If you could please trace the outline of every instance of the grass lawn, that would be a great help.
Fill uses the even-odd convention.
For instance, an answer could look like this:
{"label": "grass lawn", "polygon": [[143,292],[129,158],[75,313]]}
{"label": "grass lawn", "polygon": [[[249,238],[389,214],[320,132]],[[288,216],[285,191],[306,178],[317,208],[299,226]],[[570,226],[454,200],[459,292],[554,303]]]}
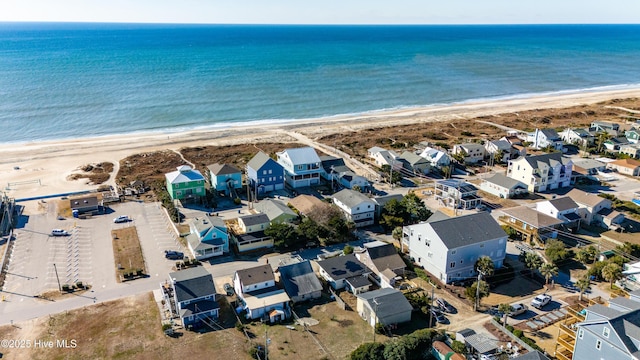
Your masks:
{"label": "grass lawn", "polygon": [[145,265],[142,251],[138,237],[136,226],[126,227],[127,228],[117,229],[112,231],[112,238],[114,257],[118,282],[121,282],[124,278],[124,274],[128,272],[135,271],[139,269],[144,273],[146,273]]}

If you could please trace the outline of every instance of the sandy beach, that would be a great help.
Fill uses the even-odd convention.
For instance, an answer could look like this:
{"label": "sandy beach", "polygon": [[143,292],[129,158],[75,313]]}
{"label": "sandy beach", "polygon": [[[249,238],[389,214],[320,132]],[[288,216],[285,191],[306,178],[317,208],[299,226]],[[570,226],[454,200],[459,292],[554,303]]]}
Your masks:
{"label": "sandy beach", "polygon": [[[96,185],[88,185],[81,181],[70,181],[66,178],[84,163],[111,162],[117,166],[107,184],[115,184],[119,160],[129,155],[165,149],[176,150],[185,147],[212,145],[225,145],[266,142],[287,142],[292,141],[283,131],[297,131],[312,138],[348,130],[352,131],[370,128],[471,118],[536,109],[559,108],[595,103],[607,100],[640,97],[640,87],[631,89],[552,95],[513,99],[477,102],[369,113],[365,115],[324,118],[267,125],[263,124],[187,131],[179,133],[146,133],[93,137],[79,129],[77,139],[68,140],[5,144],[0,145],[0,186],[10,196],[18,199],[28,197],[94,189]],[[39,181],[39,183],[12,184],[8,183]]]}

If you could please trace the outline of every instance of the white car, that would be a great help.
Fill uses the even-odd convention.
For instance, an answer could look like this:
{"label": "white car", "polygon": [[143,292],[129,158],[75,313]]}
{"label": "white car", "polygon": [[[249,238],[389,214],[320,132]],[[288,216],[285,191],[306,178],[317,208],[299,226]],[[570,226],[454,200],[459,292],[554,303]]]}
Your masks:
{"label": "white car", "polygon": [[60,229],[54,229],[51,231],[51,235],[54,236],[68,236],[69,234],[66,230]]}
{"label": "white car", "polygon": [[509,316],[511,316],[511,317],[520,315],[526,312],[527,312],[528,308],[525,304],[519,303],[511,306],[512,310],[509,312]]}
{"label": "white car", "polygon": [[542,294],[535,297],[531,302],[531,306],[532,306],[538,309],[542,309],[545,306],[550,303],[552,298],[551,295],[546,294]]}
{"label": "white car", "polygon": [[114,222],[115,223],[120,223],[129,222],[130,220],[129,216],[125,215],[122,215],[117,217],[113,220]]}

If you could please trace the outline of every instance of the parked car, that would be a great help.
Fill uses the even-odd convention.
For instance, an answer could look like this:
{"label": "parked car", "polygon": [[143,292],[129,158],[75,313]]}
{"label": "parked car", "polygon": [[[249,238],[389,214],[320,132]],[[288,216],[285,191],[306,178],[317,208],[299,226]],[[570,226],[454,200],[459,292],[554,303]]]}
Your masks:
{"label": "parked car", "polygon": [[430,311],[433,318],[434,319],[438,322],[436,323],[443,323],[441,324],[447,323],[447,319],[442,312],[439,311],[434,308],[433,307]]}
{"label": "parked car", "polygon": [[449,303],[444,299],[440,298],[438,298],[437,300],[436,298],[436,303],[440,309],[447,313],[455,313],[456,311],[456,309]]}
{"label": "parked car", "polygon": [[184,255],[182,252],[167,250],[165,250],[165,258],[172,260],[180,260],[184,259]]}
{"label": "parked car", "polygon": [[120,223],[129,222],[130,220],[129,216],[125,215],[122,215],[117,217],[112,221],[115,223]]}
{"label": "parked car", "polygon": [[66,230],[60,229],[54,229],[51,231],[51,235],[54,236],[68,236],[69,234]]}
{"label": "parked car", "polygon": [[537,296],[531,301],[531,306],[532,306],[538,309],[541,309],[552,301],[552,296],[547,294],[542,294]]}
{"label": "parked car", "polygon": [[231,284],[227,283],[226,282],[223,286],[223,287],[225,291],[227,296],[231,296],[234,295],[235,292],[234,289]]}
{"label": "parked car", "polygon": [[509,312],[509,316],[511,316],[511,317],[520,315],[528,311],[528,307],[525,304],[519,303],[511,306],[511,311]]}

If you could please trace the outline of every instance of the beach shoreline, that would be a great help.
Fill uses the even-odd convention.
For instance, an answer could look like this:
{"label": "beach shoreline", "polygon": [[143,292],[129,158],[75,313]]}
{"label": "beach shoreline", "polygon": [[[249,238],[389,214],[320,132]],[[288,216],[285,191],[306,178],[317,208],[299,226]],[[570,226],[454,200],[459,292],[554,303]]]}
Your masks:
{"label": "beach shoreline", "polygon": [[[160,150],[178,150],[185,147],[234,145],[246,143],[277,142],[284,143],[294,141],[284,131],[296,131],[313,138],[337,133],[346,130],[350,131],[413,124],[425,124],[431,122],[473,118],[538,109],[556,109],[596,103],[609,100],[640,97],[640,87],[613,90],[541,95],[483,101],[474,101],[445,105],[434,105],[417,108],[399,109],[369,113],[361,115],[348,115],[268,124],[235,126],[220,128],[198,129],[172,133],[139,133],[93,137],[81,137],[74,139],[4,144],[0,145],[0,173],[1,185],[8,195],[16,198],[85,190],[96,187],[77,181],[68,181],[66,177],[83,164],[107,161],[117,164],[109,182],[113,184],[120,160],[130,155]],[[22,185],[13,187],[6,184],[40,180],[39,186]]]}

